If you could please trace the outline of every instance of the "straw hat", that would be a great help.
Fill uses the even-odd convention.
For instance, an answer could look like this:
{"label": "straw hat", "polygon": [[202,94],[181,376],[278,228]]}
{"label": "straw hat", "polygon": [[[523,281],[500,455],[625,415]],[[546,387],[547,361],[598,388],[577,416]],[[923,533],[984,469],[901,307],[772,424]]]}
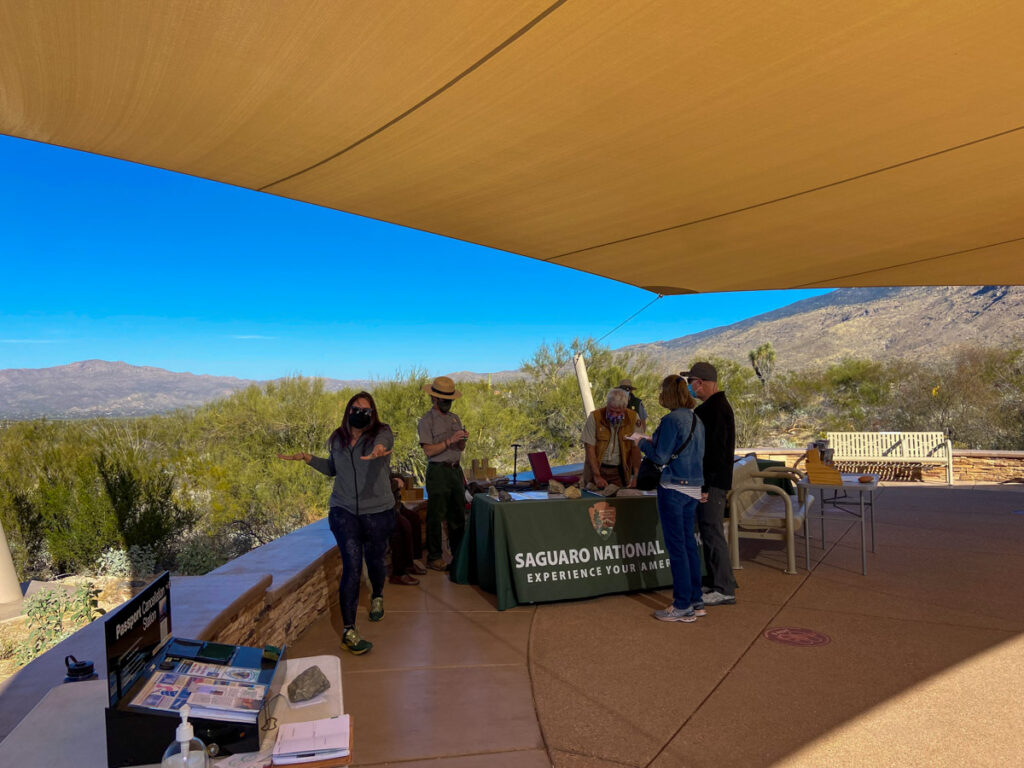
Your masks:
{"label": "straw hat", "polygon": [[619,383],[618,388],[623,389],[627,391],[632,391],[634,388],[632,383],[630,379],[622,379]]}
{"label": "straw hat", "polygon": [[441,376],[434,379],[432,383],[423,387],[424,391],[431,396],[441,399],[455,400],[461,397],[461,393],[456,389],[452,379],[445,376]]}

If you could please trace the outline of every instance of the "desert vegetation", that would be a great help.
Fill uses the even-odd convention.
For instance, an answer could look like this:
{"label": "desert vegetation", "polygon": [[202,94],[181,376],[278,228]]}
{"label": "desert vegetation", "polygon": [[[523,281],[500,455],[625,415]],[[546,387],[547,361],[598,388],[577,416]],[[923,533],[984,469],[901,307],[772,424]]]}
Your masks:
{"label": "desert vegetation", "polygon": [[[224,562],[324,515],[330,481],[305,467],[275,460],[275,453],[302,451],[323,454],[325,439],[336,426],[351,391],[326,392],[319,380],[295,377],[241,391],[197,409],[137,419],[8,422],[0,432],[0,515],[21,579],[75,574],[109,575],[150,573],[166,567],[183,574],[203,574]],[[763,364],[771,350],[759,349],[757,367],[713,359],[736,412],[739,447],[797,447],[828,430],[946,430],[958,448],[1024,449],[1024,358],[1019,350],[969,350],[935,363],[886,363],[849,359],[825,368],[773,374],[768,388]],[[631,377],[655,422],[664,412],[656,403],[657,384],[665,372],[589,341],[541,346],[524,365],[525,377],[496,384],[463,381],[456,410],[472,433],[465,459],[488,458],[503,471],[512,471],[512,443],[521,443],[520,469],[526,469],[525,452],[544,449],[554,465],[583,460],[579,436],[584,414],[569,357],[576,348],[585,354],[596,401],[623,377]],[[425,460],[416,440],[416,422],[429,406],[421,387],[429,381],[425,371],[409,370],[372,386],[381,414],[397,433],[392,466],[421,478]]]}
{"label": "desert vegetation", "polygon": [[[166,569],[182,574],[200,574],[324,515],[331,481],[303,466],[276,460],[276,453],[303,451],[323,455],[326,438],[339,422],[344,405],[355,390],[327,392],[321,380],[295,377],[244,390],[199,408],[134,419],[38,420],[0,424],[0,516],[20,579],[60,580],[27,600],[24,617],[0,626],[0,679],[130,594],[150,574]],[[738,447],[798,447],[829,430],[944,430],[960,448],[1024,449],[1024,356],[1019,349],[970,349],[930,364],[909,361],[884,364],[851,358],[826,367],[776,373],[776,352],[766,343],[748,354],[749,365],[712,357],[736,414]],[[487,458],[503,472],[512,472],[512,442],[521,444],[519,469],[526,469],[526,452],[546,450],[553,465],[582,461],[582,405],[570,357],[576,350],[584,353],[597,405],[622,378],[630,377],[648,408],[652,428],[665,411],[655,402],[661,376],[687,367],[693,360],[679,360],[667,370],[589,341],[541,346],[523,366],[524,376],[500,383],[462,382],[456,410],[472,433],[464,459]],[[416,437],[416,422],[430,405],[422,390],[429,379],[425,371],[411,369],[371,387],[383,418],[396,432],[392,468],[422,479],[426,461]]]}

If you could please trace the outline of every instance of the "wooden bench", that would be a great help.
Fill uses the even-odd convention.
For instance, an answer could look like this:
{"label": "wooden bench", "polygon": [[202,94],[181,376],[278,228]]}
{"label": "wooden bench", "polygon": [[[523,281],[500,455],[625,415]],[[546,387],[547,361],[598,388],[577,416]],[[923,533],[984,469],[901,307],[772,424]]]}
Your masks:
{"label": "wooden bench", "polygon": [[826,436],[833,453],[833,462],[872,463],[888,463],[945,465],[948,484],[953,485],[953,466],[951,441],[943,432],[879,432],[873,433],[851,432],[828,432]]}

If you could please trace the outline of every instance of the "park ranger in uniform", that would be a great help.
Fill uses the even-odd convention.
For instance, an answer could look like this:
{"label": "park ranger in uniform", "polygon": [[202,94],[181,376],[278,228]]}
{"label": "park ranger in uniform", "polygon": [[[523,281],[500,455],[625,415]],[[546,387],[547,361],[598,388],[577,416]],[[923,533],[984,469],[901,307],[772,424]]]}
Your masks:
{"label": "park ranger in uniform", "polygon": [[457,415],[451,412],[453,401],[461,397],[451,378],[442,376],[435,379],[423,389],[431,397],[432,407],[418,422],[418,437],[428,459],[425,486],[428,497],[427,520],[427,566],[434,570],[443,571],[447,569],[442,550],[442,519],[447,523],[449,543],[453,561],[457,554],[465,526],[465,478],[460,462],[468,434]]}

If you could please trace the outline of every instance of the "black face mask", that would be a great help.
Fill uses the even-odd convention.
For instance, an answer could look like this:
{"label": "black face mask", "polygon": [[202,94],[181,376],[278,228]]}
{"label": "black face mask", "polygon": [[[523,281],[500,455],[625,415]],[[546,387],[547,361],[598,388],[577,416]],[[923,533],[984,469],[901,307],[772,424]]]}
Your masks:
{"label": "black face mask", "polygon": [[348,417],[348,422],[351,428],[356,429],[363,429],[370,425],[372,418],[372,412],[370,409],[358,408],[352,408]]}
{"label": "black face mask", "polygon": [[448,413],[451,409],[452,405],[452,401],[446,399],[436,398],[437,407],[441,413]]}

